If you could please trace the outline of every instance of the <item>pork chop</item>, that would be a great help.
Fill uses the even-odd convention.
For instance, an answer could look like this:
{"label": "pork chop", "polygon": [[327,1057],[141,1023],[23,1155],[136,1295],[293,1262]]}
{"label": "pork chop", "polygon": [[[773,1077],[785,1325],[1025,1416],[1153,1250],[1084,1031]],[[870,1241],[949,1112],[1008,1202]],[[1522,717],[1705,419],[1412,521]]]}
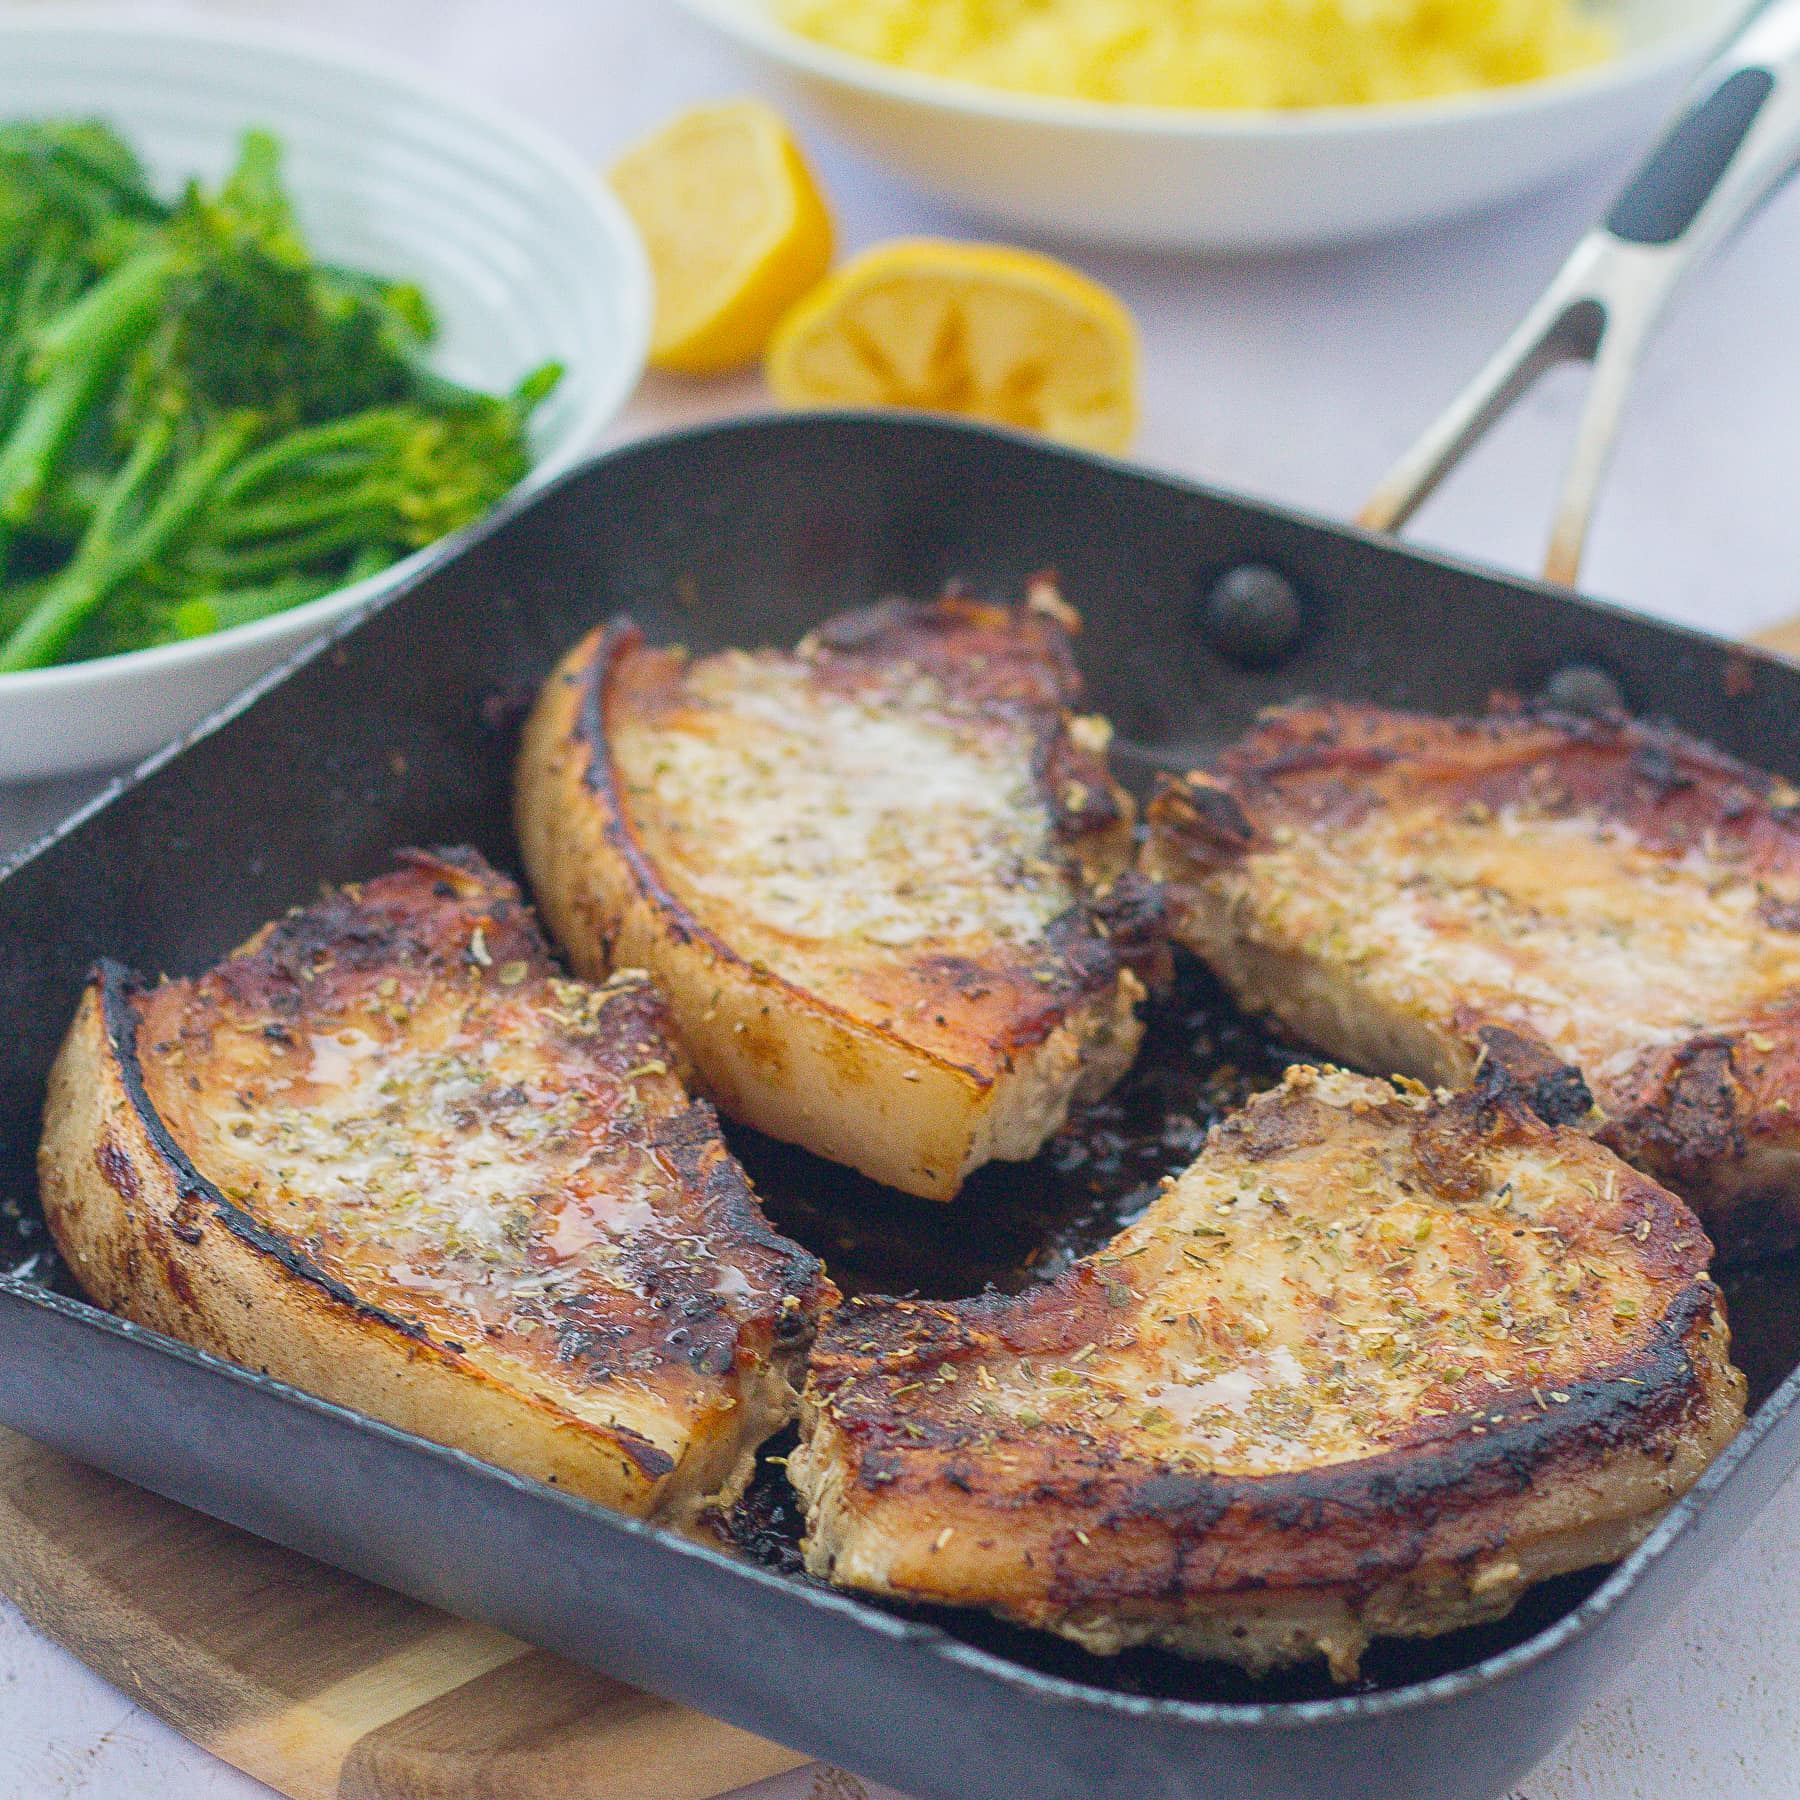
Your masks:
{"label": "pork chop", "polygon": [[52,1075],[39,1165],[46,1216],[69,1265],[94,1300],[130,1318],[398,1426],[634,1514],[683,1521],[740,1490],[758,1445],[792,1414],[796,1379],[827,1284],[814,1258],[770,1230],[707,1105],[689,1098],[661,1003],[642,973],[622,971],[601,987],[561,978],[517,889],[469,852],[403,853],[398,870],[290,914],[202,976],[150,985],[111,963],[96,971]]}
{"label": "pork chop", "polygon": [[1800,1237],[1800,792],[1675,731],[1638,724],[1503,711],[1482,719],[1438,719],[1343,704],[1273,712],[1208,770],[1165,785],[1152,805],[1145,870],[1166,883],[1174,936],[1212,965],[1238,998],[1338,1061],[1454,1086],[1472,1079],[1490,1023],[1533,1038],[1582,1071],[1600,1110],[1593,1123],[1608,1143],[1693,1203],[1725,1253],[1788,1248]]}
{"label": "pork chop", "polygon": [[709,1092],[724,1113],[916,1195],[947,1200],[981,1163],[1029,1158],[1063,1124],[1072,1103],[1102,1095],[1128,1068],[1141,1036],[1132,959],[1148,927],[1145,885],[1130,873],[1133,807],[1107,771],[1105,721],[1073,712],[1081,687],[1068,644],[1074,617],[1046,583],[1026,605],[986,604],[954,593],[930,604],[894,600],[832,620],[791,653],[730,651],[702,658],[650,645],[625,621],[581,642],[549,681],[527,730],[518,773],[518,828],[532,885],[553,932],[577,970],[591,977],[620,962],[652,970]]}
{"label": "pork chop", "polygon": [[1504,1614],[1532,1582],[1625,1554],[1740,1427],[1744,1404],[1702,1228],[1683,1204],[1584,1134],[1539,1120],[1506,1065],[1493,1059],[1475,1088],[1453,1097],[1303,1066],[1214,1131],[1202,1156],[1111,1244],[1037,1290],[953,1302],[853,1297],[821,1331],[802,1404],[802,1443],[786,1466],[808,1509],[807,1567],[840,1584],[915,1602],[984,1608],[1108,1654],[1146,1643],[1259,1671],[1320,1655],[1345,1679],[1374,1635],[1431,1635]]}

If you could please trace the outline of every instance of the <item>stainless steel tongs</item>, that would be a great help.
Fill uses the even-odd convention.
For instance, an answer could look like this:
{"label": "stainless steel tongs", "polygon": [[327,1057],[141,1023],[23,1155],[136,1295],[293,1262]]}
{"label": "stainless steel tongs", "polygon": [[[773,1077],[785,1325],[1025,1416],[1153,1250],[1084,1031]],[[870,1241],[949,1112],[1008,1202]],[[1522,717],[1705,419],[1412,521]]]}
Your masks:
{"label": "stainless steel tongs", "polygon": [[1608,463],[1628,391],[1647,340],[1681,279],[1800,167],[1800,0],[1768,0],[1754,9],[1702,72],[1666,134],[1493,358],[1384,479],[1358,518],[1370,530],[1398,531],[1458,462],[1549,367],[1566,360],[1589,360],[1593,373],[1557,506],[1544,571],[1547,581],[1574,585],[1598,488]]}

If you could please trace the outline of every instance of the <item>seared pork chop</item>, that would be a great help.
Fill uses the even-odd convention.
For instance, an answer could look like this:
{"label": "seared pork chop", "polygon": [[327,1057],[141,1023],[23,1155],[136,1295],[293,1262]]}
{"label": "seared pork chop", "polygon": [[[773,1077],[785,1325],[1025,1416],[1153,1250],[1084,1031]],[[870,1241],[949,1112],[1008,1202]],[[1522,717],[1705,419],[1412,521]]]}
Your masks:
{"label": "seared pork chop", "polygon": [[790,653],[729,651],[695,661],[679,648],[650,648],[629,623],[615,623],[579,644],[548,683],[526,733],[519,771],[518,827],[533,888],[553,932],[577,970],[591,977],[618,963],[647,966],[669,997],[676,1024],[721,1111],[913,1194],[947,1200],[981,1163],[1030,1157],[1064,1121],[1071,1103],[1103,1094],[1128,1068],[1142,1033],[1133,1008],[1144,991],[1128,963],[1144,927],[1145,884],[1130,874],[1132,807],[1107,770],[1105,722],[1073,714],[1080,686],[1069,649],[1070,612],[1044,583],[1027,606],[990,605],[953,595],[931,604],[892,601],[833,620]]}
{"label": "seared pork chop", "polygon": [[814,1258],[770,1230],[708,1107],[687,1097],[660,1001],[640,972],[622,972],[601,988],[561,978],[517,889],[469,852],[404,853],[399,870],[290,914],[203,976],[148,986],[113,964],[97,971],[52,1075],[40,1161],[45,1213],[72,1270],[100,1305],[388,1422],[635,1514],[679,1519],[740,1490],[759,1443],[792,1413],[793,1387],[827,1285]]}
{"label": "seared pork chop", "polygon": [[1581,1068],[1602,1113],[1594,1123],[1607,1142],[1697,1206],[1724,1252],[1789,1247],[1800,1233],[1800,791],[1668,729],[1506,712],[1478,720],[1425,718],[1344,704],[1276,711],[1204,773],[1166,783],[1152,806],[1145,870],[1166,883],[1174,935],[1208,961],[1247,1008],[1267,1013],[1336,1060],[1457,1087],[1480,1065],[1482,1026],[1502,1024]]}
{"label": "seared pork chop", "polygon": [[1108,1247],[1037,1290],[956,1301],[848,1299],[820,1333],[802,1406],[802,1444],[786,1465],[808,1508],[807,1566],[838,1583],[912,1601],[981,1607],[1109,1654],[1140,1643],[1230,1660],[1255,1671],[1321,1654],[1346,1679],[1373,1635],[1431,1635],[1505,1613],[1531,1582],[1625,1554],[1740,1427],[1744,1403],[1702,1229],[1686,1206],[1584,1134],[1539,1120],[1503,1062],[1492,1060],[1475,1088],[1455,1097],[1304,1067],[1214,1131],[1201,1158]]}

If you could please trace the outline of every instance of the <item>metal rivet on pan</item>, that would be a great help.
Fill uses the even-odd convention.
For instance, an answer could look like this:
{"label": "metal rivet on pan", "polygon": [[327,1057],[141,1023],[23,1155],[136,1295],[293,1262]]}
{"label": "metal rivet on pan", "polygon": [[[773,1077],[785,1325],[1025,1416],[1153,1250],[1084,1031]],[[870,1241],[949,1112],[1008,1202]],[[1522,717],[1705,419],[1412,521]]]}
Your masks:
{"label": "metal rivet on pan", "polygon": [[1624,696],[1616,679],[1605,670],[1593,664],[1570,663],[1555,671],[1544,684],[1543,701],[1556,710],[1596,718],[1625,710]]}
{"label": "metal rivet on pan", "polygon": [[1303,604],[1295,585],[1278,571],[1265,565],[1245,563],[1226,572],[1210,589],[1204,603],[1203,626],[1208,643],[1218,655],[1244,668],[1267,668],[1279,663],[1297,647],[1304,624]]}

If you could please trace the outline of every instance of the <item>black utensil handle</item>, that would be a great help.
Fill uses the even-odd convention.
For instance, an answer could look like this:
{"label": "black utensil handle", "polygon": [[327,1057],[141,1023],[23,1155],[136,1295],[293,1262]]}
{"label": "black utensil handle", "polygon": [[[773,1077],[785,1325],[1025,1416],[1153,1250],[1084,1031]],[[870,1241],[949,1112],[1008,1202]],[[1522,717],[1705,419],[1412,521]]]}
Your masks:
{"label": "black utensil handle", "polygon": [[1686,231],[1729,167],[1775,85],[1775,76],[1765,68],[1744,68],[1732,73],[1708,96],[1679,119],[1613,205],[1604,222],[1613,235],[1628,242],[1658,245],[1672,243]]}
{"label": "black utensil handle", "polygon": [[[1793,0],[1757,4],[1698,80],[1693,97],[1615,201],[1604,221],[1605,231],[1628,245],[1667,246],[1681,241],[1733,175],[1740,190],[1720,231],[1738,222],[1800,165],[1800,132],[1792,88],[1800,78],[1800,5]],[[1759,121],[1774,125],[1751,142]],[[1770,106],[1778,91],[1784,91],[1786,106]]]}

